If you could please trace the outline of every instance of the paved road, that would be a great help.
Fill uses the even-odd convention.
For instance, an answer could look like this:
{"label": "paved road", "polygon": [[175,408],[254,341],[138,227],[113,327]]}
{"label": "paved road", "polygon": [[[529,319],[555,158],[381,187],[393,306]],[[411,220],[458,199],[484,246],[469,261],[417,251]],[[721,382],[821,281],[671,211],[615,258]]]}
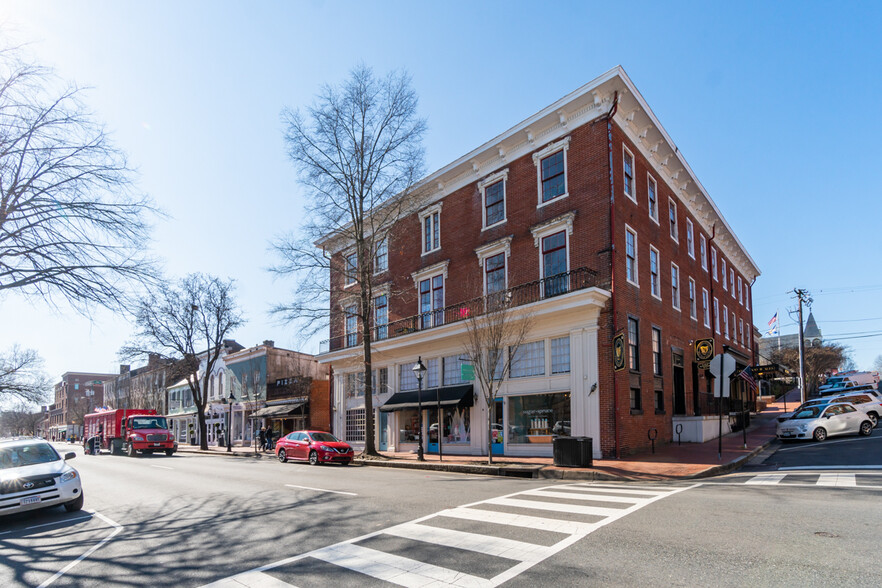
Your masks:
{"label": "paved road", "polygon": [[[115,586],[300,586],[534,586],[637,585],[650,582],[676,586],[817,585],[879,586],[882,579],[874,563],[882,540],[882,472],[802,472],[752,471],[698,483],[630,484],[551,482],[358,467],[314,467],[247,458],[192,456],[134,458],[104,456],[77,458],[73,463],[82,472],[88,512],[66,514],[62,509],[0,522],[0,581],[6,586]],[[782,475],[777,481],[761,476]]]}

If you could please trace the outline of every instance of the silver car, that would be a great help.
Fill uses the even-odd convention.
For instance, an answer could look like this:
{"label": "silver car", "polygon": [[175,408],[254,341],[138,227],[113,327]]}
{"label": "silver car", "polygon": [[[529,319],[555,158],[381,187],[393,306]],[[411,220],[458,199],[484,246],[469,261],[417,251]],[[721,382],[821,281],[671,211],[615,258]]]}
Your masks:
{"label": "silver car", "polygon": [[34,438],[22,439],[0,440],[0,516],[52,506],[63,505],[68,512],[80,510],[83,506],[84,499],[80,476],[66,461],[75,457],[76,453],[70,452],[63,457],[46,441]]}
{"label": "silver car", "polygon": [[794,413],[790,419],[778,423],[776,433],[778,438],[783,440],[794,439],[813,439],[817,441],[823,441],[830,436],[850,434],[870,435],[873,430],[873,423],[864,412],[857,410],[853,405],[845,403],[835,403],[837,404],[808,406]]}
{"label": "silver car", "polygon": [[867,414],[868,418],[873,422],[874,427],[876,427],[882,414],[882,403],[875,394],[867,392],[868,393],[850,393],[832,397],[829,403],[849,403],[859,410]]}

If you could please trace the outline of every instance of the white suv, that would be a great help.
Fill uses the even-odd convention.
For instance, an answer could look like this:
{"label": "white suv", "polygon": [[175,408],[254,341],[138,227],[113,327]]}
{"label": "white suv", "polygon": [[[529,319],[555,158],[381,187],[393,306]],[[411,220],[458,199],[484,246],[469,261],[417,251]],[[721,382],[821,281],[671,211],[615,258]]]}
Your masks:
{"label": "white suv", "polygon": [[65,461],[75,457],[76,453],[70,452],[63,457],[46,441],[34,438],[0,440],[0,516],[52,506],[63,505],[68,512],[79,510],[83,507],[84,498],[79,473]]}

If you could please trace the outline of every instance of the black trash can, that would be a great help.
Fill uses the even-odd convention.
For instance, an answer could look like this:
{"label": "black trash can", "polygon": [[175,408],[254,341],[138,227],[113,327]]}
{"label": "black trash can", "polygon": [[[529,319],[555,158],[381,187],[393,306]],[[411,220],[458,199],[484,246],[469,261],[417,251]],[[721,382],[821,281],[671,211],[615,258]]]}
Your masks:
{"label": "black trash can", "polygon": [[591,467],[593,464],[593,442],[592,438],[586,437],[556,437],[553,441],[553,451],[554,465],[564,467]]}

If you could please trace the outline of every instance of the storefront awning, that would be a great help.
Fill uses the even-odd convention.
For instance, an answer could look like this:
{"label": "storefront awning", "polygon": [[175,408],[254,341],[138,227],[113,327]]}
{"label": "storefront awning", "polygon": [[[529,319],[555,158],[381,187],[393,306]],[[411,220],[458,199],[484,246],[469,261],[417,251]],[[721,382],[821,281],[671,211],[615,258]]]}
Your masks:
{"label": "storefront awning", "polygon": [[398,392],[392,395],[390,399],[380,407],[380,411],[389,412],[418,407],[421,399],[422,405],[426,408],[437,406],[439,397],[441,406],[446,407],[458,405],[467,406],[473,406],[473,384],[465,384],[463,385],[424,389],[420,397],[419,391]]}
{"label": "storefront awning", "polygon": [[293,414],[302,414],[300,407],[307,403],[307,400],[301,400],[291,403],[287,403],[282,405],[268,406],[254,412],[249,418],[282,418],[295,415]]}

